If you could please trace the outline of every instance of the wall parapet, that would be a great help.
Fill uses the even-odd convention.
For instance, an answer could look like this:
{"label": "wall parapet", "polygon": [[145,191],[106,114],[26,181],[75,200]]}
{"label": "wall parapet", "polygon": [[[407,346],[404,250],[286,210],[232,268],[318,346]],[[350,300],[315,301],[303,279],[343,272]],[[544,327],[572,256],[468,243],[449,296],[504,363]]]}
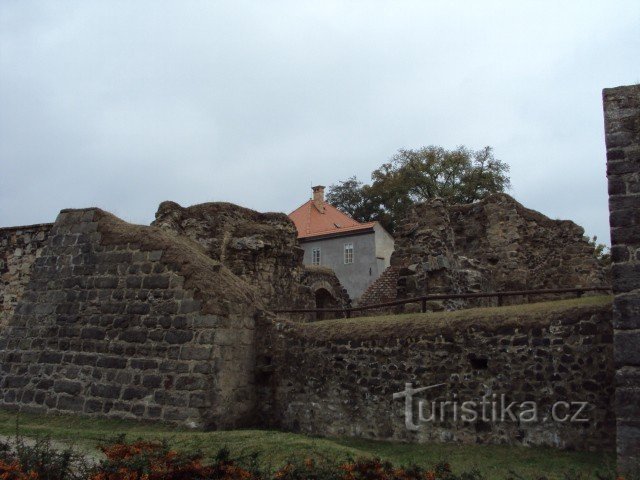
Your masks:
{"label": "wall parapet", "polygon": [[164,421],[193,427],[224,428],[244,426],[253,420],[255,404],[253,381],[255,319],[260,316],[260,302],[252,288],[204,253],[197,243],[171,235],[157,228],[129,224],[98,208],[62,211],[49,233],[40,256],[33,265],[28,285],[10,321],[0,334],[0,405],[25,411],[77,413],[87,415]]}
{"label": "wall parapet", "polygon": [[612,286],[616,295],[613,312],[613,324],[615,331],[615,355],[617,383],[616,398],[618,463],[621,469],[637,472],[640,467],[640,85],[603,89],[603,96],[610,220],[612,268]]}
{"label": "wall parapet", "polygon": [[[614,369],[612,360],[611,297],[588,297],[583,299],[489,309],[472,309],[453,312],[332,320],[307,324],[281,322],[273,325],[268,353],[276,371],[265,385],[262,417],[273,421],[272,426],[314,435],[353,436],[384,440],[419,442],[502,443],[528,445],[542,445],[571,449],[612,449],[615,436],[615,421],[612,410]],[[404,391],[407,382],[416,388],[444,383],[441,390],[421,398],[431,401],[480,401],[485,396],[505,394],[515,402],[535,401],[540,409],[540,418],[548,415],[553,402],[561,400],[589,402],[589,422],[579,424],[544,422],[532,424],[517,422],[478,422],[465,424],[448,421],[423,425],[418,432],[406,429],[403,401],[393,399],[393,394]]]}

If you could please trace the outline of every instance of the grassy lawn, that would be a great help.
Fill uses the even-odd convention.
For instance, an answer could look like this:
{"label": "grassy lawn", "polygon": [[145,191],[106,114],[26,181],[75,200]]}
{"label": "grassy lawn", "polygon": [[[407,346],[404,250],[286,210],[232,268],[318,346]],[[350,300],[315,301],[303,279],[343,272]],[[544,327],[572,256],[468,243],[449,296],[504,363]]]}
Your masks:
{"label": "grassy lawn", "polygon": [[410,335],[431,332],[455,331],[468,325],[471,320],[488,331],[503,326],[547,325],[552,318],[560,316],[580,316],[588,312],[610,308],[613,297],[609,295],[592,295],[585,297],[497,307],[481,307],[450,311],[422,313],[412,313],[328,320],[296,324],[299,331],[306,336],[320,339],[339,338],[357,339],[361,338],[385,338],[391,335]]}
{"label": "grassy lawn", "polygon": [[[369,457],[376,456],[399,465],[417,464],[428,467],[441,460],[450,462],[455,473],[477,468],[489,478],[503,479],[510,477],[509,472],[513,470],[526,479],[537,479],[544,476],[550,479],[563,479],[565,473],[571,470],[578,472],[582,478],[595,478],[596,469],[603,471],[612,464],[614,454],[586,452],[563,452],[551,449],[498,446],[466,446],[431,444],[407,444],[343,438],[334,439],[316,438],[285,432],[261,430],[244,430],[205,432],[191,431],[161,424],[152,424],[129,421],[98,419],[71,416],[19,414],[19,426],[21,434],[27,437],[48,436],[55,440],[72,444],[86,452],[93,452],[96,445],[122,433],[127,434],[128,439],[168,439],[174,447],[185,450],[200,450],[209,456],[225,445],[236,456],[257,452],[265,466],[278,466],[292,458],[320,458],[335,462],[352,457]],[[16,414],[0,410],[0,435],[13,435],[16,431]]]}

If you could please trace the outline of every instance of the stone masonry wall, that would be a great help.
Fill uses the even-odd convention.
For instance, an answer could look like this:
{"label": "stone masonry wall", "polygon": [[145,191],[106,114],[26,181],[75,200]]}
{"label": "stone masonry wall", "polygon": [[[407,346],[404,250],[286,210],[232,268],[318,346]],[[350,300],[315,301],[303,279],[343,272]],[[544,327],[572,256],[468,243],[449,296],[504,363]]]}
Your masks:
{"label": "stone masonry wall", "polygon": [[583,228],[569,220],[553,220],[538,212],[527,208],[506,194],[495,194],[477,203],[449,206],[451,222],[454,233],[456,251],[487,266],[490,271],[492,287],[498,290],[546,289],[588,285],[603,285],[607,283],[605,271],[595,257],[593,245],[587,241]]}
{"label": "stone masonry wall", "polygon": [[365,291],[359,299],[359,305],[370,305],[388,302],[395,300],[397,296],[397,285],[399,268],[395,266],[389,266]]}
{"label": "stone masonry wall", "polygon": [[617,386],[616,395],[617,436],[618,465],[620,469],[636,473],[640,471],[640,85],[606,89],[603,92],[610,216],[613,289],[615,294],[613,324],[615,331],[615,354]]}
{"label": "stone masonry wall", "polygon": [[[261,415],[267,425],[313,435],[362,437],[373,439],[416,442],[498,443],[551,446],[570,449],[612,449],[615,441],[615,422],[613,410],[613,357],[610,297],[590,297],[585,299],[560,301],[542,308],[511,306],[495,310],[473,309],[456,312],[433,313],[429,318],[401,316],[389,320],[379,316],[367,319],[333,320],[308,324],[276,323],[270,331],[270,338],[263,334],[261,356],[264,369],[259,378]],[[404,391],[408,382],[415,388],[444,384],[435,390],[414,396],[428,401],[427,417],[432,400],[481,402],[483,396],[499,403],[503,393],[509,402],[537,401],[539,422],[505,421],[483,422],[480,417],[474,422],[453,421],[451,404],[443,422],[422,423],[416,432],[405,427],[404,400],[393,398],[393,394]],[[550,415],[551,403],[556,401],[583,401],[591,404],[584,413],[587,423],[542,421]]]}
{"label": "stone masonry wall", "polygon": [[[300,279],[301,283],[309,288],[310,294],[316,297],[312,308],[345,308],[351,306],[351,301],[347,291],[343,286],[333,270],[323,266],[305,265],[302,275]],[[300,317],[296,318],[308,321],[312,321],[331,318],[343,318],[345,315],[342,312],[338,313],[310,313],[306,314],[305,318]],[[296,319],[291,314],[288,319]]]}
{"label": "stone masonry wall", "polygon": [[[398,298],[406,298],[435,293],[469,293],[487,291],[566,288],[582,286],[604,286],[608,284],[607,272],[595,257],[595,250],[584,235],[584,230],[571,221],[553,220],[535,211],[526,208],[506,194],[494,194],[476,203],[465,205],[447,205],[439,199],[416,205],[398,229],[392,264],[399,267]],[[454,309],[463,306],[464,301],[443,301],[445,308]],[[506,302],[522,303],[523,298],[511,297]],[[475,301],[474,305],[489,305],[493,300]]]}
{"label": "stone masonry wall", "polygon": [[261,213],[235,205],[221,202],[196,205],[184,208],[173,202],[163,202],[159,207],[153,225],[196,241],[203,247],[207,255],[226,266],[233,273],[255,287],[267,306],[274,308],[313,308],[313,295],[307,286],[303,285],[302,278],[304,274],[303,258],[304,252],[297,243],[297,233],[294,223],[283,213]]}
{"label": "stone masonry wall", "polygon": [[158,228],[130,225],[99,209],[61,211],[32,269],[30,281],[8,324],[0,334],[0,406],[35,412],[66,412],[100,416],[168,421],[194,427],[226,428],[247,425],[254,417],[255,402],[254,373],[254,323],[260,316],[260,302],[255,290],[205,254],[197,243],[165,233]]}
{"label": "stone masonry wall", "polygon": [[38,224],[35,225],[5,228],[0,228],[0,329],[4,328],[12,314],[29,281],[31,268],[36,259],[40,256],[52,224]]}

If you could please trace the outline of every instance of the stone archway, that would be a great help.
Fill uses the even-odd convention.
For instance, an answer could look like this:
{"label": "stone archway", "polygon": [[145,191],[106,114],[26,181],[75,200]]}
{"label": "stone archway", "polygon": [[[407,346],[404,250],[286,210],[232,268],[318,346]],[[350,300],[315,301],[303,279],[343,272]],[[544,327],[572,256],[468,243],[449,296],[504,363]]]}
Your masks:
{"label": "stone archway", "polygon": [[[308,287],[315,303],[315,308],[346,308],[351,306],[351,301],[346,290],[341,284],[339,280],[333,271],[325,267],[309,266],[305,266],[305,270],[302,277],[302,283]],[[317,320],[335,318],[343,318],[344,314],[338,312],[334,313],[317,314],[311,318]]]}
{"label": "stone archway", "polygon": [[[339,307],[338,303],[335,298],[326,287],[321,287],[314,290],[315,304],[315,308],[319,309],[330,308],[337,308]],[[316,320],[323,320],[327,318],[331,318],[335,316],[330,313],[318,312],[316,314]]]}

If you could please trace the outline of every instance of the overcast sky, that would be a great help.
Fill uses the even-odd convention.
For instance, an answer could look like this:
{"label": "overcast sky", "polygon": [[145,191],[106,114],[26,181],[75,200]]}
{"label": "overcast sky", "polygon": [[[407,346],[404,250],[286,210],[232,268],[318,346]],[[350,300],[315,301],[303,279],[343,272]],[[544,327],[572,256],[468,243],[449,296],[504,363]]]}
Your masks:
{"label": "overcast sky", "polygon": [[362,180],[400,149],[436,145],[447,148],[492,146],[496,157],[510,164],[513,197],[553,218],[571,219],[609,243],[601,88],[640,82],[640,3],[636,1],[517,2],[457,1],[280,2],[272,1],[45,1],[1,0],[0,5],[0,227],[53,221],[61,208],[98,206],[135,223],[150,223],[161,200],[172,200],[184,205],[225,200],[262,211],[290,211],[309,198],[311,184],[331,184],[355,174]]}

